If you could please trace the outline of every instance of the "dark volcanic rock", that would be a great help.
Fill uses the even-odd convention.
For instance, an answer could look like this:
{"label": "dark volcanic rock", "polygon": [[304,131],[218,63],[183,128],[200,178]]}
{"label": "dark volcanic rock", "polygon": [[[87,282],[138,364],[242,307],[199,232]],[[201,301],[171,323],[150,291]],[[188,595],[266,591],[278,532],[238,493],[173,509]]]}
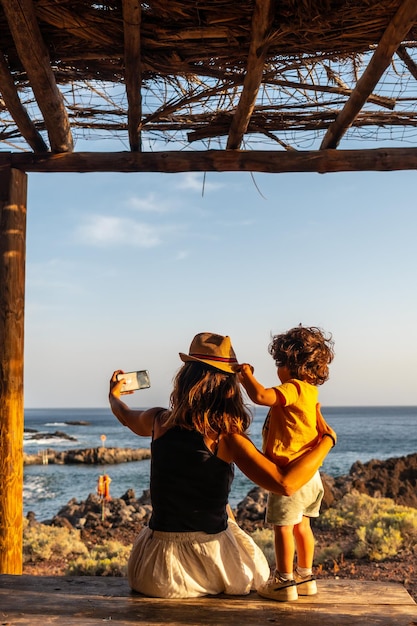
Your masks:
{"label": "dark volcanic rock", "polygon": [[[345,493],[356,490],[374,497],[387,497],[392,499],[398,504],[417,508],[417,453],[406,457],[394,458],[383,461],[373,461],[363,464],[358,462],[353,465],[348,475],[336,478],[322,474],[325,493],[322,509],[328,508],[343,497]],[[70,500],[66,506],[61,509],[53,519],[43,523],[59,526],[70,526],[81,529],[85,533],[93,533],[108,538],[119,531],[127,537],[129,532],[135,534],[144,525],[148,524],[152,512],[149,490],[144,491],[140,498],[136,498],[134,490],[129,489],[123,496],[103,503],[99,496],[92,494],[83,502],[79,502],[75,499]],[[234,512],[238,524],[249,533],[265,525],[264,518],[268,492],[260,487],[253,487],[239,504]]]}
{"label": "dark volcanic rock", "polygon": [[241,528],[247,532],[251,532],[257,528],[263,527],[268,494],[268,491],[256,486],[251,489],[245,498],[239,503],[235,512],[236,520]]}
{"label": "dark volcanic rock", "polygon": [[[372,497],[390,498],[397,504],[417,508],[417,454],[413,454],[403,457],[391,458],[384,461],[372,460],[366,463],[357,462],[353,464],[348,475],[335,478],[321,473],[324,489],[324,496],[321,509],[324,510],[332,506],[346,494],[354,490]],[[254,487],[237,507],[236,518],[239,525],[249,532],[263,525],[268,492],[258,487]]]}
{"label": "dark volcanic rock", "polygon": [[334,488],[339,497],[354,489],[373,497],[384,497],[393,499],[397,504],[417,508],[417,454],[412,454],[407,456],[395,458],[390,458],[384,461],[372,460],[366,463],[357,462],[352,465],[349,475],[335,479]]}
{"label": "dark volcanic rock", "polygon": [[78,441],[75,437],[69,435],[61,431],[56,431],[53,433],[41,433],[37,431],[31,431],[27,430],[24,432],[31,432],[35,433],[31,435],[30,440],[42,440],[46,439],[48,440],[54,438],[59,439],[63,439],[71,441]]}
{"label": "dark volcanic rock", "polygon": [[53,450],[48,449],[41,454],[24,455],[24,465],[43,464],[46,456],[48,464],[79,464],[108,465],[129,462],[138,461],[150,458],[150,449],[113,448],[97,447],[99,448],[77,449],[57,452]]}
{"label": "dark volcanic rock", "polygon": [[113,537],[115,533],[121,531],[126,534],[129,530],[134,533],[138,532],[142,526],[148,523],[152,512],[150,501],[149,491],[145,491],[140,498],[136,498],[134,492],[131,488],[122,497],[104,501],[97,494],[90,494],[85,501],[79,502],[74,498],[69,501],[52,519],[41,523],[56,526],[77,528],[88,534],[94,532],[97,536],[108,537]]}

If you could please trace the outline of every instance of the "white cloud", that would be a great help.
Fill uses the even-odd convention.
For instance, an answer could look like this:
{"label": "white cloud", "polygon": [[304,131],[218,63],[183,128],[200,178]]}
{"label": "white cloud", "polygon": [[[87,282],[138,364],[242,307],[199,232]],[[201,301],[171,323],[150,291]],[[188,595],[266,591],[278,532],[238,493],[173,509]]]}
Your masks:
{"label": "white cloud", "polygon": [[128,207],[136,211],[152,213],[165,213],[169,212],[172,208],[170,201],[167,199],[161,199],[161,197],[153,193],[150,193],[143,197],[131,197],[127,202]]}
{"label": "white cloud", "polygon": [[104,246],[108,245],[115,246],[119,245],[149,248],[157,246],[161,243],[161,239],[155,228],[144,223],[124,218],[95,214],[88,217],[85,221],[78,229],[77,234],[80,241],[98,246]]}
{"label": "white cloud", "polygon": [[184,260],[189,257],[189,251],[183,250],[181,251],[179,251],[176,256],[176,260],[180,260],[178,261]]}
{"label": "white cloud", "polygon": [[205,191],[212,191],[220,189],[225,185],[221,183],[216,183],[209,181],[205,175],[200,173],[191,172],[180,176],[178,184],[176,186],[178,189],[196,191],[200,192],[202,196]]}

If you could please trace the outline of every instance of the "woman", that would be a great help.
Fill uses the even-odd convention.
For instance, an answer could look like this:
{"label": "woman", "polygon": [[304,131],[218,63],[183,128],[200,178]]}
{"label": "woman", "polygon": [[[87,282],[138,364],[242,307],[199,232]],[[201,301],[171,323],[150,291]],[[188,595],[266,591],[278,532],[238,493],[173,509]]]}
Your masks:
{"label": "woman", "polygon": [[141,410],[130,409],[120,398],[123,381],[116,381],[120,370],[114,372],[110,382],[109,400],[112,411],[119,421],[140,436],[152,436],[150,489],[153,510],[149,525],[141,530],[132,549],[128,565],[128,580],[132,589],[149,596],[171,598],[196,597],[211,594],[245,594],[265,583],[271,571],[263,554],[253,541],[228,514],[228,498],[233,478],[233,463],[237,465],[248,478],[266,490],[289,496],[312,477],[334,444],[336,434],[329,428],[315,449],[282,470],[260,452],[245,434],[251,422],[251,416],[243,403],[238,376],[239,366],[229,337],[210,333],[199,333],[192,341],[189,354],[179,353],[184,364],[176,375],[168,409],[157,407]]}

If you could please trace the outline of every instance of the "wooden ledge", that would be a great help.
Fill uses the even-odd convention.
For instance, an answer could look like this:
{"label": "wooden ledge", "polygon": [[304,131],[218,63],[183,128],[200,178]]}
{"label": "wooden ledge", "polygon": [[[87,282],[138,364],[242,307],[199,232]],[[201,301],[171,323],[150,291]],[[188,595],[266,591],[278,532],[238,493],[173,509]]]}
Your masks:
{"label": "wooden ledge", "polygon": [[0,624],[40,626],[58,623],[62,626],[93,626],[107,622],[120,626],[143,624],[155,626],[210,625],[214,626],[240,624],[247,626],[268,626],[277,622],[290,626],[298,626],[305,623],[311,626],[362,626],[366,624],[386,626],[409,626],[417,623],[417,605],[402,585],[394,583],[323,579],[318,581],[319,594],[311,597],[300,597],[298,601],[290,603],[281,603],[263,599],[253,592],[248,596],[220,596],[181,600],[170,600],[149,598],[130,592],[126,578],[102,577],[64,577],[0,575]]}

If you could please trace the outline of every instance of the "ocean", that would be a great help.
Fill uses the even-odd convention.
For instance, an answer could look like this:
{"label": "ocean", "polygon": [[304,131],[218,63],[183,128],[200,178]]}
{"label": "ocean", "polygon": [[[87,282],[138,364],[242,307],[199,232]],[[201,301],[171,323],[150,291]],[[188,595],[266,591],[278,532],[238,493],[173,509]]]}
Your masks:
{"label": "ocean", "polygon": [[[403,456],[417,452],[417,407],[383,407],[322,407],[323,416],[336,431],[338,436],[337,446],[331,450],[322,467],[322,471],[332,476],[346,475],[354,462]],[[91,492],[95,494],[99,475],[105,473],[111,477],[110,493],[112,497],[120,497],[129,489],[133,489],[138,498],[149,486],[149,460],[108,466],[72,465],[33,465],[24,467],[24,514],[33,511],[38,521],[50,519],[74,497],[78,501],[85,500]],[[104,408],[96,409],[56,409],[25,409],[25,420],[24,453],[39,453],[48,448],[58,451],[105,446],[109,447],[150,448],[150,438],[138,437],[118,422],[109,409]],[[230,501],[233,508],[247,495],[253,484],[236,468]],[[250,431],[251,439],[260,447],[262,426],[268,409],[264,407],[253,407],[254,418]]]}

